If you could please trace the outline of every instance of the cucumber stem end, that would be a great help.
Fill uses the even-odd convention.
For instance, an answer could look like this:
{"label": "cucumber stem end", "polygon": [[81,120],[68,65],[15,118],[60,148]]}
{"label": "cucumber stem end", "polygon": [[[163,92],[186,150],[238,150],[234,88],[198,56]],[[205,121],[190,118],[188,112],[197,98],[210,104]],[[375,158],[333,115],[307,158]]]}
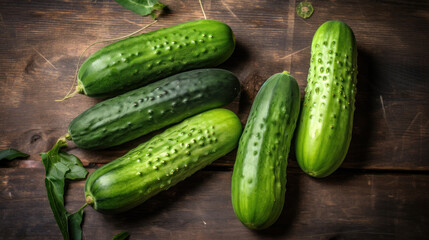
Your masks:
{"label": "cucumber stem end", "polygon": [[95,204],[94,203],[94,201],[93,197],[89,196],[87,196],[85,200],[86,200],[86,204],[91,205]]}

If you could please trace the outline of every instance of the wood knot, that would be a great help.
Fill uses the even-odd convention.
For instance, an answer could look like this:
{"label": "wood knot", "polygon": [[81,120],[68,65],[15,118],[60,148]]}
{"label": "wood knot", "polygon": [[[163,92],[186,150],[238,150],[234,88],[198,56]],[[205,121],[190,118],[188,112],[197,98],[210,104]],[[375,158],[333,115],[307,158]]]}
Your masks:
{"label": "wood knot", "polygon": [[39,134],[36,134],[32,136],[30,142],[32,144],[42,138],[41,137]]}

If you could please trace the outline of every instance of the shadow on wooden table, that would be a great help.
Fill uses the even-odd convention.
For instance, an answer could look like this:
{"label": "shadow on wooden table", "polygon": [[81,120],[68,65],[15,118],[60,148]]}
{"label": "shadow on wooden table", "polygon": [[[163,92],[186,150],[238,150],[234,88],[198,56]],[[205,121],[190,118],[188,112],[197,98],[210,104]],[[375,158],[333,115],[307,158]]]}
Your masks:
{"label": "shadow on wooden table", "polygon": [[[195,214],[199,208],[204,209],[219,208],[219,200],[211,198],[213,196],[208,194],[202,189],[215,180],[219,180],[218,171],[205,171],[203,170],[198,172],[166,191],[161,192],[135,208],[123,213],[111,215],[107,215],[99,214],[104,219],[103,222],[111,224],[116,228],[121,229],[124,225],[128,229],[146,229],[163,228],[168,229],[172,227],[186,227],[184,223],[200,222],[205,215],[196,217]],[[196,203],[194,198],[201,200],[198,206],[192,205]],[[159,219],[165,219],[164,222],[160,222]],[[172,219],[176,220],[173,223]],[[178,224],[177,220],[181,221]]]}
{"label": "shadow on wooden table", "polygon": [[296,218],[299,213],[301,195],[304,194],[303,191],[300,191],[300,174],[296,174],[296,170],[292,170],[293,173],[291,175],[291,171],[288,171],[287,178],[287,186],[285,202],[284,207],[280,216],[276,222],[270,227],[266,229],[257,231],[258,230],[250,230],[260,237],[276,237],[287,236]]}
{"label": "shadow on wooden table", "polygon": [[375,72],[377,72],[376,65],[371,55],[363,49],[358,48],[358,65],[357,88],[354,117],[352,138],[349,149],[343,164],[349,168],[364,168],[368,159],[368,155],[371,144],[371,135],[373,128],[374,120],[372,115],[370,114],[374,112],[374,107],[372,99],[374,94],[371,85],[378,80],[375,77]]}
{"label": "shadow on wooden table", "polygon": [[78,148],[75,144],[70,142],[69,145],[72,146],[68,148],[68,153],[74,154],[79,157],[83,154],[86,158],[81,158],[81,160],[85,166],[92,167],[96,166],[98,164],[105,164],[117,159],[117,158],[121,157],[144,142],[146,142],[156,135],[161,133],[170,126],[168,126],[161,129],[137,138],[135,139],[117,146],[112,147],[105,149],[95,150],[91,150]]}
{"label": "shadow on wooden table", "polygon": [[240,41],[236,40],[236,44],[235,49],[233,53],[229,59],[228,59],[223,63],[216,68],[219,68],[226,69],[233,72],[240,72],[248,63],[250,59],[249,51]]}

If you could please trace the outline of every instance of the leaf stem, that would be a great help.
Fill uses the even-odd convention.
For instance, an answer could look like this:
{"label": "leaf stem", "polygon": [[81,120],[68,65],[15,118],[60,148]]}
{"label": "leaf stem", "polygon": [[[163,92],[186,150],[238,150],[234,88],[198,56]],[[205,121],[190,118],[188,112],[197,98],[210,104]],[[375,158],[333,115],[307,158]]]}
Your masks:
{"label": "leaf stem", "polygon": [[85,208],[88,204],[89,203],[85,203],[78,211],[80,211]]}

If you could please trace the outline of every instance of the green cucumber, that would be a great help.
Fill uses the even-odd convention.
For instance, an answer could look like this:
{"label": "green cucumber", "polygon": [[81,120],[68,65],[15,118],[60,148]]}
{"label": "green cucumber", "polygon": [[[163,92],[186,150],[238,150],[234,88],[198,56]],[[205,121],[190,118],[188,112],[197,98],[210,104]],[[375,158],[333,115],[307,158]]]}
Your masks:
{"label": "green cucumber", "polygon": [[145,85],[152,82],[186,70],[216,66],[228,59],[235,49],[235,40],[231,28],[224,23],[213,20],[199,20],[181,24],[132,37],[114,43],[103,48],[92,55],[83,63],[78,72],[78,83],[76,91],[92,97],[105,97],[114,96]]}
{"label": "green cucumber", "polygon": [[213,109],[187,119],[140,145],[122,157],[98,169],[89,176],[85,185],[85,194],[86,202],[96,210],[103,213],[119,213],[130,209],[142,203],[149,198],[183,180],[197,171],[233,150],[237,145],[242,129],[240,121],[234,113],[226,109]]}
{"label": "green cucumber", "polygon": [[353,118],[355,107],[355,99],[357,79],[357,51],[355,39],[353,32],[345,23],[338,21],[329,21],[320,26],[313,38],[311,49],[311,60],[305,98],[296,135],[296,154],[297,162],[304,172],[314,177],[326,177],[335,171],[342,163],[347,153],[352,136]]}
{"label": "green cucumber", "polygon": [[231,72],[220,69],[199,69],[178,74],[110,99],[98,103],[81,114],[70,123],[68,131],[73,141],[78,147],[88,149],[100,149],[118,145],[182,120],[188,117],[206,110],[223,106],[233,101],[240,89],[240,84],[238,80]]}
{"label": "green cucumber", "polygon": [[300,104],[300,91],[296,80],[286,72],[273,75],[263,84],[256,97],[252,106],[247,123],[239,144],[236,160],[233,171],[231,188],[232,204],[236,215],[245,226],[252,229],[265,229],[274,223],[280,215],[284,204],[286,187],[286,174],[287,162],[291,141],[299,114]]}

